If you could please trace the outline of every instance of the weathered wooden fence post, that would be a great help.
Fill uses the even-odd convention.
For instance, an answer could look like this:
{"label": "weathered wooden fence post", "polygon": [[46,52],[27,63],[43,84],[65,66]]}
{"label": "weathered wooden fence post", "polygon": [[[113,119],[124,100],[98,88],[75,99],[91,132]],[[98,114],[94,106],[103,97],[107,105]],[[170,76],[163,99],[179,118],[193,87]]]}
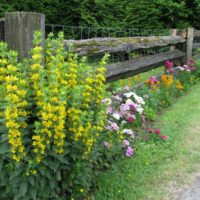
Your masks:
{"label": "weathered wooden fence post", "polygon": [[186,49],[187,47],[186,54],[186,61],[188,62],[192,57],[192,49],[193,45],[194,33],[194,29],[192,28],[188,28],[187,30],[187,34]]}
{"label": "weathered wooden fence post", "polygon": [[174,62],[175,66],[177,66],[182,65],[186,63],[186,58],[187,60],[186,56],[187,46],[186,44],[187,40],[187,30],[185,29],[172,29],[171,32],[171,36],[180,36],[185,39],[186,42],[173,46],[172,45],[170,49],[172,52],[175,51],[177,49],[185,53],[185,56],[175,59]]}
{"label": "weathered wooden fence post", "polygon": [[5,42],[7,42],[8,46],[10,49],[18,51],[20,59],[25,58],[29,58],[30,56],[30,51],[32,47],[32,45],[33,35],[35,31],[41,31],[43,34],[43,39],[45,36],[45,15],[43,14],[32,12],[9,12],[5,14]]}
{"label": "weathered wooden fence post", "polygon": [[2,18],[0,18],[0,41],[4,41],[5,39],[5,31],[4,26],[5,20]]}

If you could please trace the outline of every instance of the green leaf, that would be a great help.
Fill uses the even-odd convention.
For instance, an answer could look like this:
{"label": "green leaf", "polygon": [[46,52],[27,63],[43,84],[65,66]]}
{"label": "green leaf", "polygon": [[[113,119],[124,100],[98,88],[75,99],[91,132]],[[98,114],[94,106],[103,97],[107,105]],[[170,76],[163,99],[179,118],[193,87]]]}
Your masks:
{"label": "green leaf", "polygon": [[0,145],[0,154],[3,154],[11,152],[10,151],[10,149],[7,142],[1,142]]}
{"label": "green leaf", "polygon": [[34,181],[35,183],[34,178],[33,176],[30,176],[29,179],[30,184],[33,186],[34,186]]}
{"label": "green leaf", "polygon": [[56,182],[54,178],[53,178],[51,179],[50,180],[50,188],[53,189],[54,189],[54,188],[56,184]]}
{"label": "green leaf", "polygon": [[27,188],[28,184],[27,182],[22,182],[20,186],[20,194],[22,194],[22,196],[25,196],[26,192],[27,192]]}
{"label": "green leaf", "polygon": [[36,200],[37,193],[37,189],[33,187],[31,187],[30,190],[30,194],[32,199],[35,200]]}

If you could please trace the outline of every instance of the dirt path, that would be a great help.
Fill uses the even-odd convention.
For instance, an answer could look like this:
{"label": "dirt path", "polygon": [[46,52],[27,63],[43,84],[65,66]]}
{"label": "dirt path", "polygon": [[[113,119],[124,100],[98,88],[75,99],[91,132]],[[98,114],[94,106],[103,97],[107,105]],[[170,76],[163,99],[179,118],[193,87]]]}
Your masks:
{"label": "dirt path", "polygon": [[183,193],[180,198],[176,199],[179,200],[200,200],[200,175],[199,175],[194,182],[191,187],[190,187],[184,192]]}

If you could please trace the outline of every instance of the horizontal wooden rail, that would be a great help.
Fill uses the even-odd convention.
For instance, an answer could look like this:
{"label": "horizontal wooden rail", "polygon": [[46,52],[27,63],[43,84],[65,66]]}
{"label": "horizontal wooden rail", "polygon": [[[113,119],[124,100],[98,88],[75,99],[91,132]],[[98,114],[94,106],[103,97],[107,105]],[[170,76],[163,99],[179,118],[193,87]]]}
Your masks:
{"label": "horizontal wooden rail", "polygon": [[200,47],[200,43],[193,43],[193,48],[192,46],[193,50],[199,49]]}
{"label": "horizontal wooden rail", "polygon": [[72,45],[75,52],[79,55],[84,55],[88,56],[96,54],[100,54],[108,52],[110,53],[119,52],[128,52],[143,49],[147,49],[155,47],[161,47],[179,44],[181,44],[185,42],[185,38],[180,36],[152,36],[150,37],[138,37],[116,38],[96,38],[84,40],[66,40],[65,39],[64,44],[67,48]]}
{"label": "horizontal wooden rail", "polygon": [[163,65],[166,60],[170,60],[172,61],[185,56],[185,53],[182,52],[178,50],[173,50],[175,51],[170,51],[154,55],[142,57],[138,59],[134,59],[123,62],[118,63],[107,66],[106,76],[107,80],[107,82],[115,81],[121,79],[133,76],[142,72],[148,71],[157,67],[159,67]]}
{"label": "horizontal wooden rail", "polygon": [[194,30],[194,37],[198,38],[197,37],[199,38],[200,36],[200,30]]}

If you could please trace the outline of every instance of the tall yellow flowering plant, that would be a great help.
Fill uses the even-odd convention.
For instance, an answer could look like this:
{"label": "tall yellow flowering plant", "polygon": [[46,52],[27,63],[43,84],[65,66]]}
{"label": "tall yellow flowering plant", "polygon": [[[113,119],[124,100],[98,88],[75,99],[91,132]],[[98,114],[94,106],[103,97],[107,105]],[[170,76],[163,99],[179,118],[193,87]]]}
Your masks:
{"label": "tall yellow flowering plant", "polygon": [[30,55],[30,59],[19,62],[18,57],[16,52],[8,50],[6,44],[0,42],[0,150],[0,191],[5,191],[5,193],[0,193],[0,199],[62,199],[67,197],[77,198],[82,197],[89,188],[94,175],[93,170],[93,165],[94,161],[98,155],[96,147],[99,145],[106,117],[105,106],[101,101],[104,97],[105,69],[107,54],[102,60],[96,69],[88,65],[86,58],[79,59],[76,55],[66,50],[63,44],[63,34],[60,32],[57,39],[51,33],[46,40],[44,50],[41,46],[41,33],[36,32],[34,37],[33,48]]}

